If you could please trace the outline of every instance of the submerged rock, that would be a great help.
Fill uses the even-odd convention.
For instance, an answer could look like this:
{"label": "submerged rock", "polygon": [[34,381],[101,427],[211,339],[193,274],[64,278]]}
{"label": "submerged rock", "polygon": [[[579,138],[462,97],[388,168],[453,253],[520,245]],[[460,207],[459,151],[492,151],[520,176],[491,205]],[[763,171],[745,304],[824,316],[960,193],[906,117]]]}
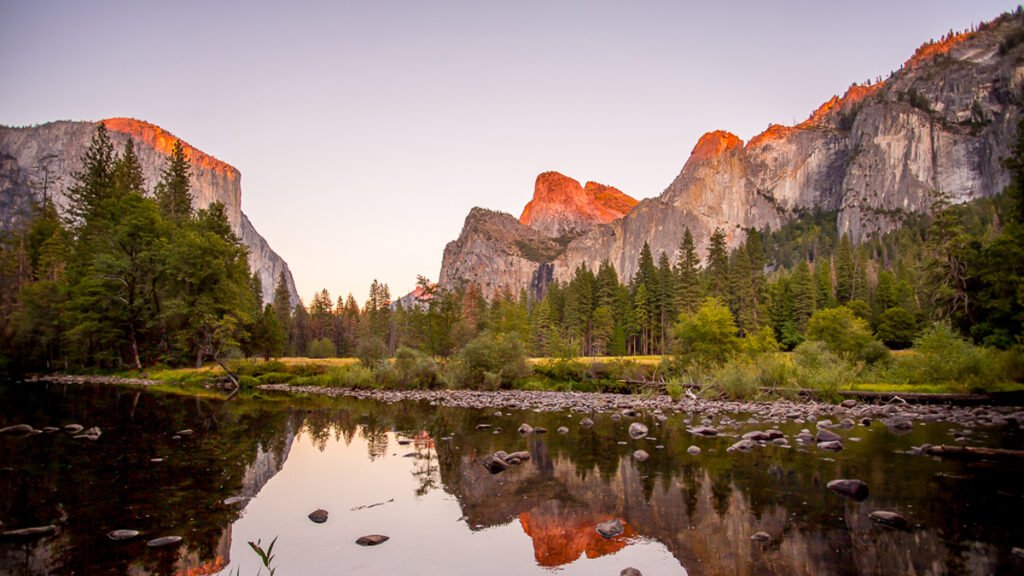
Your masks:
{"label": "submerged rock", "polygon": [[620,571],[620,576],[642,576],[642,573],[637,569],[632,567],[628,567]]}
{"label": "submerged rock", "polygon": [[908,527],[909,523],[904,517],[897,513],[889,511],[874,511],[869,514],[869,518],[875,522],[890,527],[900,529],[904,529]]}
{"label": "submerged rock", "polygon": [[752,440],[748,439],[742,439],[727,448],[727,452],[736,452],[734,451],[749,452],[756,444]]}
{"label": "submerged rock", "polygon": [[842,442],[836,441],[828,441],[824,442],[819,442],[817,445],[819,449],[827,450],[837,452],[843,450],[843,446]]}
{"label": "submerged rock", "polygon": [[49,525],[25,528],[5,531],[0,533],[0,541],[5,540],[26,540],[45,537],[56,534],[57,530],[56,525]]}
{"label": "submerged rock", "polygon": [[80,432],[85,428],[79,424],[69,424],[64,426],[64,430],[70,433],[75,434]]}
{"label": "submerged rock", "polygon": [[687,448],[687,453],[694,456],[702,454],[701,453],[701,448],[697,446],[693,445],[692,445]]}
{"label": "submerged rock", "polygon": [[634,459],[641,462],[645,461],[649,458],[649,454],[645,450],[639,449],[634,451],[633,455]]}
{"label": "submerged rock", "polygon": [[497,474],[506,470],[509,468],[509,463],[504,459],[498,456],[498,454],[493,454],[483,458],[482,465],[492,474]]}
{"label": "submerged rock", "polygon": [[387,536],[378,534],[368,535],[362,536],[356,540],[356,544],[363,546],[376,546],[385,542],[391,539]]}
{"label": "submerged rock", "polygon": [[597,524],[596,530],[603,538],[613,538],[623,533],[624,531],[624,527],[622,523],[619,519],[615,519]]}
{"label": "submerged rock", "polygon": [[585,417],[580,420],[579,425],[584,428],[589,428],[593,426],[594,425],[594,421],[590,418],[589,417]]}
{"label": "submerged rock", "polygon": [[23,424],[17,424],[0,429],[0,434],[28,434],[33,433],[34,429],[31,425]]}
{"label": "submerged rock", "polygon": [[827,483],[827,488],[835,492],[844,496],[850,497],[858,501],[862,501],[868,497],[869,491],[867,484],[858,479],[836,479]]}
{"label": "submerged rock", "polygon": [[759,531],[751,536],[751,540],[762,542],[767,542],[771,540],[771,536],[767,532]]}
{"label": "submerged rock", "polygon": [[645,437],[648,433],[648,429],[646,425],[638,422],[635,422],[630,425],[629,430],[629,434],[633,439],[637,439]]}
{"label": "submerged rock", "polygon": [[570,431],[569,430],[568,428],[564,426],[559,426],[556,431],[560,434],[566,434]]}
{"label": "submerged rock", "polygon": [[155,548],[156,547],[163,547],[177,545],[182,542],[182,536],[171,535],[150,540],[146,543],[147,547]]}
{"label": "submerged rock", "polygon": [[323,509],[317,509],[309,514],[308,517],[312,522],[320,524],[324,523],[328,520],[329,512]]}
{"label": "submerged rock", "polygon": [[697,435],[710,437],[719,435],[719,432],[717,429],[707,426],[699,426],[689,430],[692,434]]}
{"label": "submerged rock", "polygon": [[838,434],[827,429],[821,428],[817,432],[815,438],[816,442],[820,443],[829,442],[842,442],[842,437]]}
{"label": "submerged rock", "polygon": [[518,429],[519,434],[525,436],[533,433],[534,429],[533,427],[526,423],[523,423]]}
{"label": "submerged rock", "polygon": [[134,538],[140,534],[140,532],[136,530],[120,529],[107,532],[107,537],[111,540],[120,541]]}

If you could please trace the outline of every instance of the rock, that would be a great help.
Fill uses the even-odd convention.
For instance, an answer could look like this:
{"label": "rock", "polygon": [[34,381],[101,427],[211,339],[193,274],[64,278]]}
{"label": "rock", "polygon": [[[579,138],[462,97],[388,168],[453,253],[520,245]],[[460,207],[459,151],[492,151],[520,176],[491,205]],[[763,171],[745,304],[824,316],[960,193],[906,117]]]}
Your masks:
{"label": "rock", "polygon": [[388,536],[376,534],[360,536],[356,541],[356,544],[363,546],[376,546],[385,542],[390,539]]}
{"label": "rock", "polygon": [[0,434],[28,434],[33,433],[34,429],[31,425],[23,424],[17,424],[0,429]]}
{"label": "rock", "polygon": [[546,434],[547,432],[547,428],[538,426],[533,428],[533,433],[536,434]]}
{"label": "rock", "polygon": [[120,541],[134,538],[139,535],[140,532],[136,530],[119,529],[107,533],[107,537],[111,540]]}
{"label": "rock", "polygon": [[584,428],[589,428],[593,426],[594,425],[594,421],[590,418],[589,417],[585,417],[580,420],[579,425]]}
{"label": "rock", "polygon": [[597,533],[606,538],[613,538],[623,533],[624,531],[624,527],[622,523],[619,519],[615,519],[597,524],[596,529]]}
{"label": "rock", "polygon": [[42,429],[44,433],[53,433],[59,431],[59,428],[50,426],[47,426]]}
{"label": "rock", "polygon": [[516,458],[522,461],[529,461],[531,458],[531,454],[527,451],[518,451],[512,453],[507,456],[510,458]]}
{"label": "rock", "polygon": [[483,430],[491,428],[491,424],[483,423],[476,425],[475,429],[478,430]]}
{"label": "rock", "polygon": [[868,497],[869,491],[867,484],[860,480],[856,479],[836,479],[827,483],[827,488],[837,493],[854,499],[858,501],[862,501]]}
{"label": "rock", "polygon": [[5,531],[0,533],[0,541],[9,540],[29,540],[53,535],[57,533],[57,527],[53,524],[42,526],[25,528]]}
{"label": "rock", "polygon": [[64,430],[70,433],[75,434],[79,433],[84,429],[82,425],[78,424],[69,424],[64,426]]}
{"label": "rock", "polygon": [[183,436],[190,436],[194,433],[193,430],[189,429],[184,429],[176,432],[176,435]]}
{"label": "rock", "polygon": [[241,496],[233,496],[223,500],[223,504],[227,506],[233,506],[243,504],[248,502],[249,498]]}
{"label": "rock", "polygon": [[837,424],[836,424],[835,428],[840,429],[850,429],[855,426],[855,422],[850,418],[844,418]]}
{"label": "rock", "polygon": [[749,439],[742,439],[727,448],[727,452],[736,452],[734,451],[748,452],[757,445],[751,440]]}
{"label": "rock", "polygon": [[642,576],[642,573],[637,569],[632,567],[628,567],[620,571],[620,576]]}
{"label": "rock", "polygon": [[687,448],[687,453],[694,456],[702,454],[701,453],[701,448],[697,446],[693,445],[692,445]]}
{"label": "rock", "polygon": [[524,423],[518,428],[518,434],[525,436],[534,432],[534,428],[528,424]]}
{"label": "rock", "polygon": [[913,427],[913,423],[907,419],[899,418],[893,418],[884,422],[891,432],[905,432],[911,430]]}
{"label": "rock", "polygon": [[569,429],[565,426],[561,426],[557,428],[556,432],[563,435],[568,433]]}
{"label": "rock", "polygon": [[759,531],[751,536],[751,540],[762,542],[767,542],[771,540],[771,536],[767,532]]}
{"label": "rock", "polygon": [[691,434],[702,436],[711,437],[716,436],[720,433],[717,429],[707,426],[698,426],[700,427],[693,428],[689,430]]}
{"label": "rock", "polygon": [[824,442],[819,442],[817,445],[819,449],[827,450],[837,452],[842,450],[843,446],[842,442],[838,441],[828,441]]}
{"label": "rock", "polygon": [[909,523],[904,517],[897,513],[889,511],[874,511],[869,514],[869,518],[875,522],[890,527],[900,529],[904,529],[908,527]]}
{"label": "rock", "polygon": [[615,413],[610,416],[610,417],[612,421],[616,421],[616,422],[621,420],[621,415],[617,413]]}
{"label": "rock", "polygon": [[499,457],[495,454],[488,456],[482,461],[482,465],[492,474],[497,474],[508,469],[509,465],[507,461]]}
{"label": "rock", "polygon": [[633,452],[633,458],[640,462],[646,461],[649,457],[649,454],[645,450],[639,449]]}
{"label": "rock", "polygon": [[169,536],[161,537],[147,541],[146,545],[151,548],[171,546],[180,544],[182,541],[182,537],[173,535]]}
{"label": "rock", "polygon": [[328,519],[329,512],[323,509],[317,509],[309,514],[308,517],[312,522],[320,524],[325,523]]}
{"label": "rock", "polygon": [[622,416],[633,418],[637,417],[638,414],[636,410],[630,409],[623,409],[621,412]]}
{"label": "rock", "polygon": [[401,438],[397,440],[398,444],[403,446],[408,445],[412,443],[412,440],[407,438]]}
{"label": "rock", "polygon": [[629,427],[629,434],[631,438],[636,439],[643,438],[648,434],[648,430],[647,426],[643,424],[638,422],[633,422]]}
{"label": "rock", "polygon": [[1024,548],[1017,547],[1013,547],[1015,548],[1012,548],[1011,553],[1016,556],[1022,558],[1024,558]]}
{"label": "rock", "polygon": [[848,399],[843,401],[840,405],[845,408],[854,408],[857,404],[857,400],[853,399]]}
{"label": "rock", "polygon": [[868,427],[871,425],[872,421],[870,418],[865,418],[860,419],[859,423],[861,426]]}
{"label": "rock", "polygon": [[815,438],[816,443],[833,442],[841,442],[843,438],[839,435],[827,429],[822,428],[817,431]]}

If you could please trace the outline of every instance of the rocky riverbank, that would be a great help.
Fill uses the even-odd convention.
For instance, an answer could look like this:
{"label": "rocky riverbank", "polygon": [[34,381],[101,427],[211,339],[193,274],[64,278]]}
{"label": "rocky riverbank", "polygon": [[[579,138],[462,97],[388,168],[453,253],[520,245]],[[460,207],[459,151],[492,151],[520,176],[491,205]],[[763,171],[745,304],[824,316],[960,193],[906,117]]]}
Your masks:
{"label": "rocky riverbank", "polygon": [[969,428],[976,426],[1024,426],[1024,406],[989,406],[921,405],[895,400],[884,403],[868,403],[850,399],[838,404],[823,403],[811,400],[731,401],[686,397],[677,401],[666,395],[654,396],[599,393],[512,390],[488,391],[456,390],[376,390],[296,386],[269,384],[260,386],[259,390],[369,399],[387,403],[406,401],[426,402],[431,405],[483,409],[510,409],[543,412],[611,413],[613,418],[623,416],[632,417],[647,414],[659,419],[671,414],[689,414],[699,418],[699,423],[728,427],[737,422],[733,418],[738,414],[747,414],[744,424],[796,422],[816,423],[818,427],[850,428],[870,425],[872,421],[880,421],[896,432],[910,430],[915,423],[947,421]]}

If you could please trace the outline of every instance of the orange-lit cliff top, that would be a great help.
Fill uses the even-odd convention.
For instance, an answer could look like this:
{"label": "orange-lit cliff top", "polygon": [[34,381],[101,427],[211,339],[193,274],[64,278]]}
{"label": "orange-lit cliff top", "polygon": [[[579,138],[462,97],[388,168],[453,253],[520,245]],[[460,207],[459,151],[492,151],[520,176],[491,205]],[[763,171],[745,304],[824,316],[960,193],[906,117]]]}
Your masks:
{"label": "orange-lit cliff top", "polygon": [[922,44],[905,64],[905,68],[912,68],[920,64],[924,61],[938,55],[948,53],[953,47],[974,36],[976,32],[964,31],[966,32],[952,33],[947,35],[938,41],[932,41]]}
{"label": "orange-lit cliff top", "polygon": [[571,563],[584,554],[591,559],[615,553],[624,548],[636,535],[635,529],[623,520],[624,534],[611,539],[606,539],[597,533],[595,527],[598,523],[613,519],[609,516],[592,516],[588,514],[579,518],[566,517],[562,515],[554,516],[540,513],[522,512],[519,517],[523,530],[532,539],[535,556],[538,564],[545,567],[556,567]]}
{"label": "orange-lit cliff top", "polygon": [[637,205],[638,201],[617,189],[617,188],[590,181],[587,181],[584,187],[585,191],[589,193],[599,204],[624,215]]}
{"label": "orange-lit cliff top", "polygon": [[884,84],[884,81],[871,84],[853,84],[842,97],[834,96],[821,105],[810,115],[808,119],[795,126],[787,126],[776,124],[772,124],[763,132],[753,137],[747,144],[747,148],[753,148],[771,142],[783,139],[796,131],[815,127],[823,124],[829,115],[858,102],[879,91]]}
{"label": "orange-lit cliff top", "polygon": [[191,163],[227,176],[232,179],[238,178],[240,172],[232,166],[191,146],[160,127],[145,121],[129,118],[109,118],[101,121],[109,131],[128,134],[136,140],[144,142],[165,155],[171,155],[175,141],[181,141],[186,157]]}
{"label": "orange-lit cliff top", "polygon": [[698,141],[690,155],[690,161],[702,161],[712,159],[717,157],[732,149],[743,146],[743,141],[735,135],[729,132],[721,130],[705,133]]}
{"label": "orange-lit cliff top", "polygon": [[607,223],[622,217],[639,202],[614,187],[588,181],[585,187],[576,180],[557,172],[549,171],[537,175],[533,198],[524,208],[519,221],[528,226],[541,217],[551,218],[561,216],[573,217],[578,216],[593,222]]}

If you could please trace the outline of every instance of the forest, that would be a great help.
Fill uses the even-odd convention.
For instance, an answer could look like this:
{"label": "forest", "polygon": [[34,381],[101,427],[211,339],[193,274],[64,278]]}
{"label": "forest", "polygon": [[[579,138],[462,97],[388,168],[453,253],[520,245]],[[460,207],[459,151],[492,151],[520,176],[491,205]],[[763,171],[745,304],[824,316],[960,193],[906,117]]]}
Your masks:
{"label": "forest", "polygon": [[[1024,139],[1005,162],[1012,183],[998,196],[955,205],[937,190],[931,215],[887,214],[901,223],[894,231],[856,243],[836,229],[836,212],[807,212],[777,230],[746,230],[745,241],[730,251],[724,230],[715,230],[705,255],[699,254],[688,230],[673,256],[642,247],[637,274],[624,284],[608,261],[593,270],[581,265],[568,283],[552,283],[539,300],[523,291],[486,300],[475,285],[442,290],[421,275],[412,297],[393,301],[388,285],[375,280],[362,307],[352,295],[334,301],[326,288],[293,307],[282,276],[272,302],[262,303],[259,282],[248,269],[246,251],[229,227],[221,204],[193,211],[187,162],[178,144],[150,197],[130,141],[118,154],[100,125],[84,158],[62,217],[45,193],[33,219],[3,235],[0,256],[3,368],[18,371],[140,370],[157,366],[199,366],[210,360],[252,357],[358,357],[366,370],[357,380],[432,386],[508,387],[532,376],[525,357],[553,358],[663,356],[662,373],[674,377],[739,381],[738,386],[792,379],[802,363],[816,367],[798,383],[805,384],[827,373],[868,373],[880,381],[960,380],[981,387],[1022,379],[1021,342],[1024,300],[1021,278],[1024,267]],[[923,353],[928,349],[963,351],[957,365],[929,376]],[[550,373],[553,379],[577,379],[578,368]]]}

